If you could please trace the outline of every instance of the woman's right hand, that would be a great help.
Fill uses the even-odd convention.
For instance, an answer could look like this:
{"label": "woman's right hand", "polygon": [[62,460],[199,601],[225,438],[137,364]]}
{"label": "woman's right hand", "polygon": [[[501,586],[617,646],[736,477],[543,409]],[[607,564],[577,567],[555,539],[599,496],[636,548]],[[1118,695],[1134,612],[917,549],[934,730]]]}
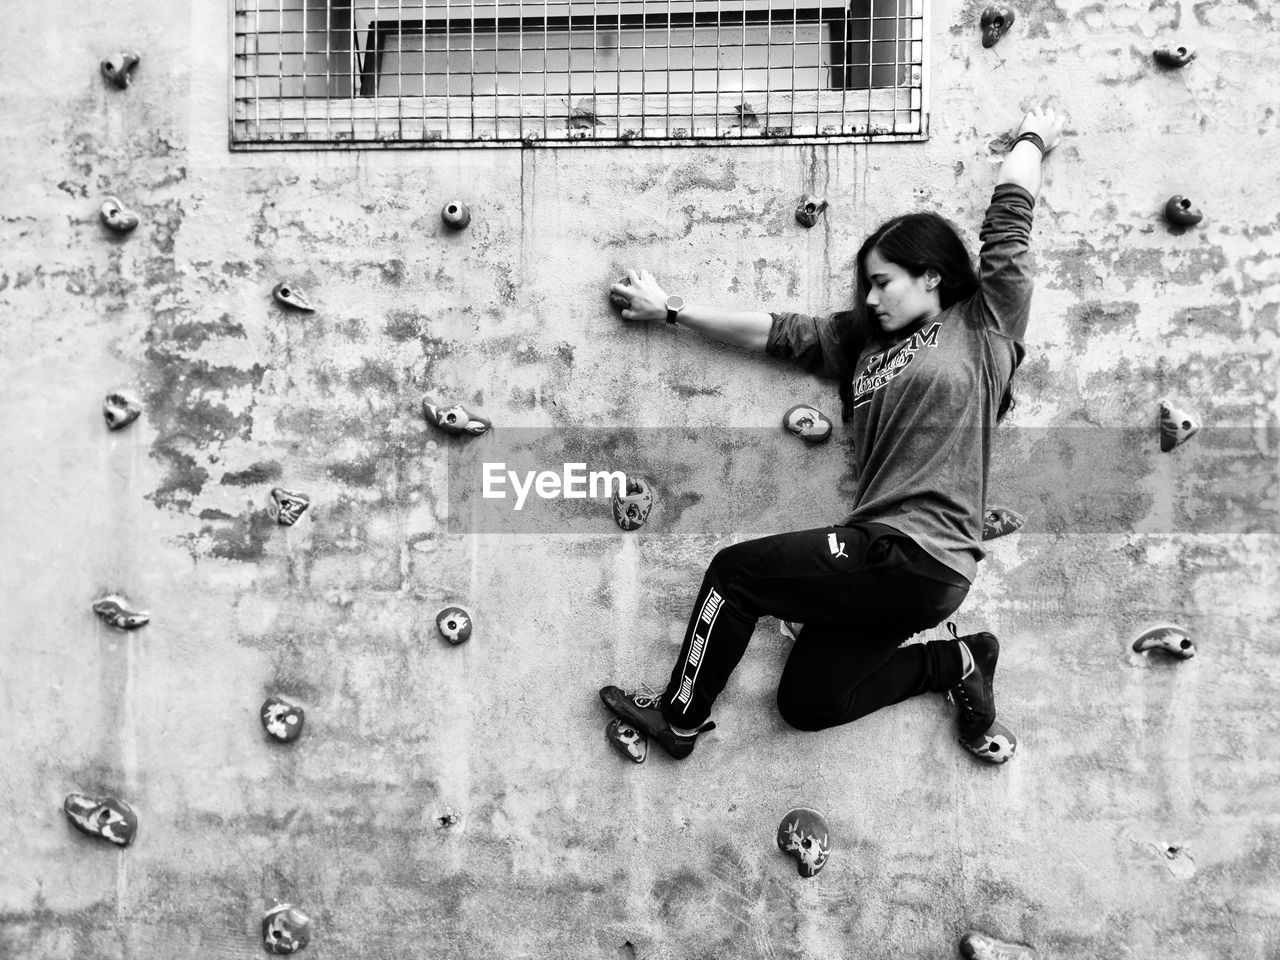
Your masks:
{"label": "woman's right hand", "polygon": [[621,309],[621,315],[624,320],[652,320],[665,319],[667,294],[648,270],[642,269],[638,270],[632,269],[627,272],[627,282],[614,283],[610,288],[610,296],[616,296],[629,302],[629,306]]}
{"label": "woman's right hand", "polygon": [[1018,130],[1018,135],[1028,132],[1038,134],[1044,144],[1046,153],[1053,149],[1061,138],[1065,118],[1057,116],[1052,107],[1034,107],[1026,114]]}

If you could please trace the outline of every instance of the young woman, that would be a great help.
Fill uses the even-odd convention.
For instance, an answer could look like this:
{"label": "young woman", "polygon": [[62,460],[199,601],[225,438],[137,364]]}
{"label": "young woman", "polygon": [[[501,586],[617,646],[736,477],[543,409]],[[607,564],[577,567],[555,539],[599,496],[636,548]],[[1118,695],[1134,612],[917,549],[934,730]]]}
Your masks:
{"label": "young woman", "polygon": [[661,696],[630,693],[610,684],[599,692],[609,710],[650,737],[676,759],[690,755],[699,734],[713,728],[710,710],[745,650],[759,616],[786,621],[796,639],[780,681],[776,702],[785,721],[802,730],[816,730],[848,722],[924,691],[951,691],[959,708],[960,741],[986,762],[1004,763],[1016,749],[1016,738],[997,719],[992,685],[1000,647],[995,636],[985,633],[901,646],[909,636],[940,623],[962,604],[985,552],[980,542],[992,432],[1010,403],[1010,381],[1022,358],[1032,286],[1027,260],[1033,208],[1041,183],[1041,159],[1059,140],[1063,122],[1048,108],[1027,113],[1002,167],[982,228],[978,273],[956,231],[938,215],[921,213],[896,217],[875,230],[858,251],[855,308],[823,317],[730,310],[670,298],[648,271],[632,271],[610,294],[628,302],[623,319],[676,321],[719,340],[795,361],[806,370],[837,379],[859,479],[852,512],[840,525],[744,541],[719,551],[706,571],[670,681]]}

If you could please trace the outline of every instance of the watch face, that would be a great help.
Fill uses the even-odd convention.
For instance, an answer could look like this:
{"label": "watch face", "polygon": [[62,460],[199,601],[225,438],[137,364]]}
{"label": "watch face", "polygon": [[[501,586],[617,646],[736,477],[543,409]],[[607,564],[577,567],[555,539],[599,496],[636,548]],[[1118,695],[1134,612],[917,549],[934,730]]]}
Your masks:
{"label": "watch face", "polygon": [[684,308],[685,303],[682,297],[673,295],[667,298],[666,303],[666,308],[670,311],[678,311]]}

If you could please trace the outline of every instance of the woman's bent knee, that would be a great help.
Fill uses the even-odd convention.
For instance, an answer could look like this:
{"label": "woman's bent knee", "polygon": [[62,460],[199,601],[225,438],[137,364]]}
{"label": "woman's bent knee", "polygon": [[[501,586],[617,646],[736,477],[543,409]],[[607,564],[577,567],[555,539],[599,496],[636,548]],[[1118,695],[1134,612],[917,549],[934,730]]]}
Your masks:
{"label": "woman's bent knee", "polygon": [[828,728],[845,722],[842,714],[824,710],[815,710],[811,701],[806,703],[799,697],[786,695],[780,688],[777,698],[777,706],[782,719],[790,726],[800,731],[811,732]]}

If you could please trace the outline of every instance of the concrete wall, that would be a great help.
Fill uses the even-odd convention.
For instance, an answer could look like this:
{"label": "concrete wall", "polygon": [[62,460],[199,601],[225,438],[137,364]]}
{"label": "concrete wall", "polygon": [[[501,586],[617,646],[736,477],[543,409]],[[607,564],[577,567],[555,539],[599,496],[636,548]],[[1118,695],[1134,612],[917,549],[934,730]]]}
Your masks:
{"label": "concrete wall", "polygon": [[[1276,19],[1266,3],[1020,3],[1013,33],[988,52],[977,44],[978,2],[933,4],[931,140],[923,144],[722,149],[418,151],[233,155],[227,151],[227,2],[8,3],[0,84],[3,153],[0,360],[3,550],[0,956],[22,958],[254,957],[263,907],[290,898],[317,920],[311,958],[946,958],[969,926],[1038,945],[1046,957],[1258,960],[1280,956],[1276,618],[1280,604],[1275,472],[1280,264]],[[639,533],[473,534],[446,524],[448,445],[425,427],[416,405],[427,390],[481,408],[503,428],[696,426],[770,430],[795,399],[837,408],[833,386],[670,329],[626,327],[604,305],[605,284],[635,264],[699,300],[818,311],[846,304],[856,246],[882,218],[909,209],[939,210],[975,236],[1005,136],[1028,106],[1046,100],[1070,115],[1069,137],[1049,163],[1035,230],[1039,291],[1009,450],[992,468],[995,492],[1030,517],[1024,532],[996,543],[958,620],[1002,636],[1001,710],[1023,741],[1008,767],[982,768],[956,745],[947,704],[925,697],[820,735],[785,729],[771,699],[787,647],[767,620],[716,711],[720,726],[689,761],[628,765],[605,747],[597,686],[666,676],[704,562],[732,539],[836,520],[849,482],[841,446],[761,462],[759,482],[784,491],[798,472],[819,479],[815,502],[786,502],[748,530],[675,529],[663,507],[721,493],[668,477],[651,525]],[[797,800],[825,809],[840,846],[820,877],[802,881],[772,845],[778,817]],[[72,832],[58,808],[68,791],[119,792],[142,818],[136,845],[117,851]],[[1195,632],[1201,655],[1181,664],[1130,654],[1133,632],[1149,619],[1175,619]],[[1154,403],[1167,392],[1187,400],[1207,422],[1201,436],[1169,456],[1155,453]],[[255,712],[268,692],[292,693],[308,707],[308,732],[290,749],[265,742]],[[112,632],[88,608],[106,590],[122,590],[154,615],[143,631]],[[310,492],[315,506],[297,528],[274,527],[264,508],[275,483]],[[128,431],[107,433],[98,407],[109,388],[139,390],[147,411]],[[457,600],[478,622],[471,644],[452,649],[432,634],[434,611]],[[98,59],[125,45],[143,52],[135,86],[123,94],[101,83]],[[1158,213],[1170,193],[1193,194],[1208,216],[1198,229],[1171,234]],[[102,231],[96,208],[112,192],[142,213],[142,226],[122,240]],[[268,292],[284,276],[296,277],[320,308],[311,317],[281,313]],[[1149,50],[1169,38],[1195,45],[1200,59],[1180,73],[1154,69]],[[791,218],[800,192],[826,193],[832,208],[812,232]],[[471,230],[447,236],[437,212],[453,196],[475,206]],[[708,444],[687,474],[714,478],[725,455]]]}

